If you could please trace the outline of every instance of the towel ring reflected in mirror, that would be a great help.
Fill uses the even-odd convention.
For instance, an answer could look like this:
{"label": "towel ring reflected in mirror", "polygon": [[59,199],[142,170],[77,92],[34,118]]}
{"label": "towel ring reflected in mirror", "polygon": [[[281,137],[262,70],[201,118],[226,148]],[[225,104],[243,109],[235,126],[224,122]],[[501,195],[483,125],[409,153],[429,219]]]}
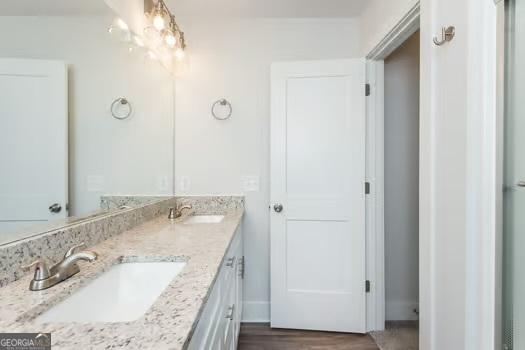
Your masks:
{"label": "towel ring reflected in mirror", "polygon": [[130,117],[133,111],[132,105],[131,104],[128,99],[124,98],[125,97],[121,97],[116,99],[115,99],[112,103],[110,108],[112,116],[117,119],[122,120],[126,119]]}
{"label": "towel ring reflected in mirror", "polygon": [[232,108],[231,103],[227,100],[223,98],[218,100],[212,105],[211,112],[214,118],[218,119],[219,120],[225,120],[230,118],[232,114]]}

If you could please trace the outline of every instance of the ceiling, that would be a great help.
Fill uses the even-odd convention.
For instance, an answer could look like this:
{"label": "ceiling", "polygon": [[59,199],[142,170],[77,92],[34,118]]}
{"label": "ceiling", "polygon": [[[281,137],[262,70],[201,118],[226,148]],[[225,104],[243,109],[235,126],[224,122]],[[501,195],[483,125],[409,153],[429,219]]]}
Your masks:
{"label": "ceiling", "polygon": [[356,17],[360,15],[366,6],[367,0],[165,0],[169,7],[174,12],[176,16],[203,16],[210,17],[214,16],[227,17],[244,17],[248,18],[259,17],[295,17],[299,18],[304,17]]}
{"label": "ceiling", "polygon": [[[359,16],[365,7],[367,0],[165,0],[169,7],[177,16],[192,17],[200,16],[205,17],[238,17],[242,18],[269,17],[352,17]],[[44,16],[81,15],[104,13],[108,11],[104,0],[0,0],[0,15],[11,16],[36,16],[40,15]]]}
{"label": "ceiling", "polygon": [[5,16],[53,16],[76,15],[84,15],[104,13],[108,13],[108,8],[104,1],[105,0],[0,0],[0,15]]}

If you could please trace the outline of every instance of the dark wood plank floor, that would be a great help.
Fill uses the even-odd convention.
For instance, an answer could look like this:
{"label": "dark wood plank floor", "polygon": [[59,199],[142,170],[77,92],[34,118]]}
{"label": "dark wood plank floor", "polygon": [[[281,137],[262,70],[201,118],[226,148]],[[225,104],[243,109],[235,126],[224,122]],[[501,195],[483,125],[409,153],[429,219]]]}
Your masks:
{"label": "dark wood plank floor", "polygon": [[333,350],[379,350],[373,339],[368,335],[338,333],[296,330],[271,329],[269,324],[252,323],[242,324],[239,340],[238,350],[322,350],[326,349]]}

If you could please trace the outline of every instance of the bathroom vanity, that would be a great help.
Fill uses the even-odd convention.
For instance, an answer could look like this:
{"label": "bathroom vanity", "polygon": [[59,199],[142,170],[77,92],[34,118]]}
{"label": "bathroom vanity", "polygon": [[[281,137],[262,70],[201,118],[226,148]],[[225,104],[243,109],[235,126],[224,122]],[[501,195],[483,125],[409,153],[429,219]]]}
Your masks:
{"label": "bathroom vanity", "polygon": [[238,228],[228,251],[222,264],[216,280],[208,298],[204,306],[196,328],[194,332],[189,345],[189,349],[193,350],[220,349],[236,349],[240,329],[240,325],[242,314],[242,302],[244,270],[243,242],[241,229]]}
{"label": "bathroom vanity", "polygon": [[[71,12],[50,4],[39,8],[37,17],[31,5],[2,11],[0,61],[0,116],[0,137],[2,173],[0,184],[0,330],[5,333],[51,333],[51,345],[55,349],[235,349],[238,337],[242,312],[244,266],[242,224],[245,198],[237,196],[175,196],[175,108],[173,74],[143,45],[144,41],[102,0],[88,2]],[[176,41],[185,47],[183,36]],[[187,187],[180,192],[191,193]]]}
{"label": "bathroom vanity", "polygon": [[[157,216],[93,245],[87,247],[98,254],[98,260],[91,262],[79,262],[80,272],[53,287],[39,291],[30,291],[29,286],[34,273],[28,273],[0,288],[0,326],[3,332],[51,332],[53,347],[64,349],[81,348],[166,349],[235,349],[239,332],[242,309],[244,266],[242,226],[244,200],[240,197],[221,207],[228,200],[184,198],[184,202],[193,204],[194,212],[175,220],[168,219],[168,207],[162,209]],[[86,231],[77,228],[88,240],[99,225],[95,222],[87,224]],[[43,235],[55,239],[54,246],[61,250],[66,248],[67,244],[60,244],[61,233]],[[117,308],[120,304],[128,302],[133,299],[131,304],[147,303],[141,306]],[[146,266],[149,273],[140,275]],[[137,273],[140,278],[128,275]],[[110,307],[112,312],[102,312]],[[176,271],[170,271],[172,264]]]}

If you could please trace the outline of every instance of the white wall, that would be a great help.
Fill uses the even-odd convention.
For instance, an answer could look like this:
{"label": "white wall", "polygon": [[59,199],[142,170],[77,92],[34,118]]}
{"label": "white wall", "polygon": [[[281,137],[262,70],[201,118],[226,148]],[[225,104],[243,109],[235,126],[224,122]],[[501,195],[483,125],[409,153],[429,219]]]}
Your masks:
{"label": "white wall", "polygon": [[[126,47],[109,37],[107,30],[113,15],[103,15],[75,17],[0,17],[0,56],[43,59],[53,59],[65,61],[69,64],[70,194],[71,214],[76,215],[98,209],[101,194],[173,194],[172,178],[173,168],[173,80],[162,67],[155,63],[145,63],[142,56],[129,54]],[[109,106],[114,99],[123,96],[128,97],[136,113],[131,119],[123,121],[114,120],[109,113]],[[87,178],[92,175],[104,177],[103,188],[99,191],[88,192]],[[166,188],[160,185],[162,178],[166,178]]]}
{"label": "white wall", "polygon": [[385,170],[385,270],[386,320],[413,320],[418,318],[413,311],[418,305],[419,282],[418,273],[419,209],[419,32],[417,32],[385,60],[384,69],[385,117],[384,126]]}
{"label": "white wall", "polygon": [[[425,349],[492,349],[501,347],[495,340],[495,332],[501,326],[495,322],[496,258],[496,194],[502,190],[496,183],[497,164],[496,159],[496,32],[496,6],[492,0],[469,0],[465,1],[443,0],[424,0],[421,5],[421,128],[420,249],[421,291],[420,295],[421,347]],[[438,47],[432,43],[432,37],[439,34],[441,26],[456,26],[456,36],[450,43]]]}
{"label": "white wall", "polygon": [[[245,320],[269,320],[269,177],[270,63],[280,61],[357,57],[360,45],[358,21],[350,19],[275,19],[226,20],[195,19],[183,21],[182,25],[187,34],[191,61],[191,72],[177,80],[176,95],[176,193],[207,194],[220,194],[243,193],[242,177],[246,175],[260,176],[260,191],[246,193],[245,241],[246,269]],[[212,102],[223,97],[231,101],[233,108],[232,119],[225,121],[217,121],[209,114]],[[188,191],[181,190],[180,179],[185,176],[190,179],[190,187]]]}
{"label": "white wall", "polygon": [[362,34],[361,52],[364,57],[384,38],[399,21],[403,18],[405,14],[419,2],[419,0],[369,0],[363,13],[360,17]]}
{"label": "white wall", "polygon": [[[421,0],[421,8],[420,153],[420,305],[420,349],[492,349],[501,347],[497,334],[500,326],[497,321],[498,265],[498,221],[497,200],[502,187],[498,185],[497,124],[497,98],[498,56],[498,13],[502,13],[503,1],[498,1],[499,12],[493,0],[469,0],[465,1],[443,0]],[[388,33],[415,1],[386,1],[372,0],[362,19],[364,38],[362,53],[366,54]],[[456,36],[452,42],[439,47],[433,44],[432,37],[440,34],[441,26],[456,26]]]}

